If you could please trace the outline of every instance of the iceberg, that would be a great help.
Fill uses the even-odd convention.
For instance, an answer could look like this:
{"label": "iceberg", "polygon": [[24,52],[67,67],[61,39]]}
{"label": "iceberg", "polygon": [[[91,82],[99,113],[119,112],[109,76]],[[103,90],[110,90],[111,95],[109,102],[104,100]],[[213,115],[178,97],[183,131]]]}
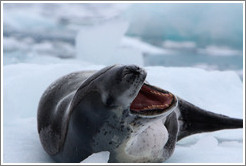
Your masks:
{"label": "iceberg", "polygon": [[120,46],[122,39],[128,27],[128,22],[121,20],[114,20],[101,24],[101,25],[85,27],[81,28],[76,38],[76,45],[77,59],[90,62],[97,64],[110,65],[117,63],[127,64],[131,64],[133,63],[143,67],[143,61],[142,56],[140,51],[136,49],[126,48]]}
{"label": "iceberg", "polygon": [[147,41],[153,42],[160,41],[160,43],[165,40],[172,40],[181,42],[184,41],[191,41],[197,43],[197,47],[204,47],[208,45],[225,46],[235,49],[243,49],[243,4],[237,3],[155,3],[149,4],[139,3],[131,5],[125,12],[130,24],[127,35],[134,36],[138,36]]}

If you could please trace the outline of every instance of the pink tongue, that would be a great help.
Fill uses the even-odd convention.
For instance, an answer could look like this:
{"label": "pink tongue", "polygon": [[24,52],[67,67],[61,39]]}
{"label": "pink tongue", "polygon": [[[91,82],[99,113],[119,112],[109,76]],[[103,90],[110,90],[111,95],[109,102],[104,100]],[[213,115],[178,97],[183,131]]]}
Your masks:
{"label": "pink tongue", "polygon": [[168,108],[171,104],[173,100],[173,95],[170,93],[168,93],[160,92],[144,84],[139,92],[137,96],[132,103],[130,107],[131,110],[137,112],[143,110],[164,109]]}

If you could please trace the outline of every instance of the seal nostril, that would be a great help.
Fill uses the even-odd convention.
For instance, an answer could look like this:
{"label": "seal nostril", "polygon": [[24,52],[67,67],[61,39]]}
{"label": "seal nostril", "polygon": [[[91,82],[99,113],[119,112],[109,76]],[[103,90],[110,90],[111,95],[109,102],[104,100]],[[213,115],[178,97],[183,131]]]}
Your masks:
{"label": "seal nostril", "polygon": [[129,65],[131,66],[127,66],[125,69],[135,74],[140,74],[141,72],[141,68],[135,65]]}

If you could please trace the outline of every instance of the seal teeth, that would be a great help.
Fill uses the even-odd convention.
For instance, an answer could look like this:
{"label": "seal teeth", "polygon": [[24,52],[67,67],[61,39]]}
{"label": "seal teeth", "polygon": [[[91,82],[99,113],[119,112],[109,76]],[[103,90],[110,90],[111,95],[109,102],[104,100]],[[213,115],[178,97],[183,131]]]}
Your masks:
{"label": "seal teeth", "polygon": [[149,91],[152,93],[157,95],[161,95],[162,94],[156,91]]}
{"label": "seal teeth", "polygon": [[163,105],[153,105],[142,108],[146,110],[147,109],[154,109],[158,108],[161,109],[165,106],[168,107],[170,105],[167,104]]}
{"label": "seal teeth", "polygon": [[170,96],[171,97],[173,95],[169,94],[165,94],[155,91],[149,91],[153,94],[154,94],[162,96],[169,97]]}
{"label": "seal teeth", "polygon": [[154,105],[152,105],[151,104],[150,109],[152,109],[156,106]]}

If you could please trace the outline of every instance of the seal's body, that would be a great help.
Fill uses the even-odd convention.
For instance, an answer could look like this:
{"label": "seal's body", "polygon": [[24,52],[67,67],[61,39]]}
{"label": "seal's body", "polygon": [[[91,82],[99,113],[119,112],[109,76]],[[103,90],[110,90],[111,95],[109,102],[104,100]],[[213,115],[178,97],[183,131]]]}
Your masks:
{"label": "seal's body", "polygon": [[96,72],[94,71],[78,72],[67,75],[59,79],[50,85],[41,98],[38,110],[38,130],[41,142],[46,152],[58,162],[79,162],[93,153],[104,151],[110,151],[110,155],[109,162],[163,162],[171,156],[174,150],[176,142],[181,139],[192,134],[229,128],[238,128],[242,127],[242,120],[227,117],[203,110],[174,95],[169,92],[145,83],[146,73],[144,70],[134,65],[128,66],[115,65],[108,67]]}

